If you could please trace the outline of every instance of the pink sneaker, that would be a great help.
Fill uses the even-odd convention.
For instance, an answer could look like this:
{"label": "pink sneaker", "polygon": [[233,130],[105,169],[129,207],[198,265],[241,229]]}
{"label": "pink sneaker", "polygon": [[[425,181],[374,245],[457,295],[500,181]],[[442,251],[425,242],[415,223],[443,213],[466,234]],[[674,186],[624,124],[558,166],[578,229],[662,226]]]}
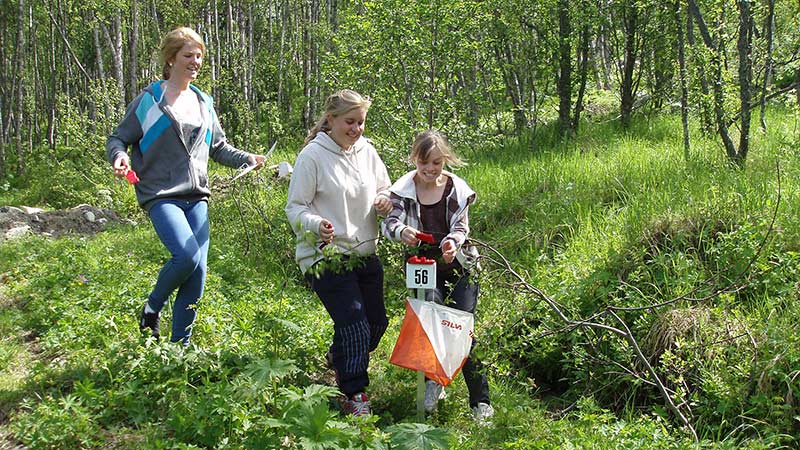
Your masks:
{"label": "pink sneaker", "polygon": [[354,395],[344,403],[344,409],[345,413],[350,414],[357,417],[370,415],[371,413],[370,401],[365,393],[361,392]]}

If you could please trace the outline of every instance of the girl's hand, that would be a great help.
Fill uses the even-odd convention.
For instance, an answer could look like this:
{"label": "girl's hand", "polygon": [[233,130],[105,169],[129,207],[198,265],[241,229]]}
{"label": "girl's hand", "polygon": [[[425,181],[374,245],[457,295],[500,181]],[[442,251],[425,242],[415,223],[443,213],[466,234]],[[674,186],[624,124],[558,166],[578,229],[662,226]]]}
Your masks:
{"label": "girl's hand", "polygon": [[319,235],[324,244],[328,244],[333,241],[334,233],[334,228],[332,223],[326,219],[323,219],[319,227]]}
{"label": "girl's hand", "polygon": [[417,237],[418,230],[412,227],[405,227],[401,233],[401,238],[404,243],[410,246],[415,246],[419,243],[419,239]]}
{"label": "girl's hand", "polygon": [[452,263],[456,255],[457,249],[455,243],[452,239],[446,239],[442,244],[442,254],[444,262],[448,264]]}
{"label": "girl's hand", "polygon": [[128,156],[123,153],[114,160],[113,167],[113,174],[118,178],[124,178],[130,169],[130,162]]}
{"label": "girl's hand", "polygon": [[374,201],[373,204],[378,214],[384,217],[390,213],[392,209],[392,203],[388,198],[383,195],[378,195]]}

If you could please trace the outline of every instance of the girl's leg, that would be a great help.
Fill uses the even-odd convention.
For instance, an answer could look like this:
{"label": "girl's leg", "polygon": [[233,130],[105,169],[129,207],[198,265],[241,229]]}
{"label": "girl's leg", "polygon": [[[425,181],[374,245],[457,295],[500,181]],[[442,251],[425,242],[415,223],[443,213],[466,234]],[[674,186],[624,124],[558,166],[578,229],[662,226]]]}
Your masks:
{"label": "girl's leg", "polygon": [[[444,304],[457,309],[475,314],[479,289],[478,284],[472,280],[467,273],[456,273],[444,280],[451,284],[452,292],[446,292],[447,285],[443,283],[443,294],[445,298]],[[473,338],[469,356],[462,369],[464,379],[468,389],[470,407],[476,407],[479,402],[490,404],[488,381],[482,363],[472,355],[477,340]]]}

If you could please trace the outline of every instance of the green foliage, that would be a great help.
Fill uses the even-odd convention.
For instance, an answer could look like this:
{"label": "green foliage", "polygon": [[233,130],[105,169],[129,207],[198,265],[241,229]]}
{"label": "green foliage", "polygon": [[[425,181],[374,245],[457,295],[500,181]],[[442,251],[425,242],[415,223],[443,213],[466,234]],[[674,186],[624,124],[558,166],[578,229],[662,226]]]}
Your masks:
{"label": "green foliage", "polygon": [[438,429],[426,424],[410,423],[404,423],[391,426],[387,428],[388,432],[392,433],[392,438],[393,448],[400,450],[427,450],[440,449],[445,450],[450,448],[448,441],[448,435],[444,430]]}
{"label": "green foliage", "polygon": [[[200,304],[190,349],[139,338],[135,317],[167,255],[147,222],[90,236],[47,239],[34,236],[0,243],[0,302],[0,331],[29,338],[0,341],[0,407],[10,412],[8,426],[14,437],[30,448],[98,448],[116,443],[131,448],[683,448],[765,448],[796,445],[798,341],[796,334],[798,265],[796,183],[800,168],[786,143],[795,141],[791,134],[754,140],[754,158],[746,171],[731,169],[709,142],[698,141],[692,163],[682,164],[675,118],[651,117],[634,123],[625,135],[612,124],[597,126],[588,136],[560,145],[548,132],[517,140],[493,141],[466,150],[471,164],[459,172],[480,195],[470,212],[472,236],[497,248],[528,281],[561,302],[570,318],[588,317],[609,305],[627,307],[658,303],[684,295],[691,297],[658,309],[621,313],[676,401],[687,399],[701,442],[695,444],[678,427],[656,391],[633,373],[643,375],[626,343],[605,332],[566,331],[547,305],[517,285],[487,258],[481,264],[476,353],[487,367],[496,415],[491,426],[479,428],[472,419],[466,391],[459,380],[448,388],[449,397],[424,424],[414,424],[414,374],[388,364],[406,293],[401,275],[402,245],[379,245],[386,272],[386,301],[391,323],[382,344],[372,353],[370,395],[376,415],[364,421],[341,416],[332,372],[325,370],[323,358],[333,332],[328,315],[293,263],[294,236],[285,220],[286,184],[263,171],[232,185],[228,169],[213,167],[212,238],[207,289]],[[71,190],[89,195],[101,185],[82,185],[80,180],[108,180],[115,207],[136,211],[130,187],[111,178],[102,160],[95,169],[68,155],[58,167],[60,176],[49,184],[37,177],[5,199],[42,199],[40,204],[59,204],[53,193]],[[773,155],[782,157],[783,195],[772,234],[766,235],[776,203]],[[170,305],[162,313],[162,331],[169,334]],[[32,167],[31,176],[44,177],[46,170]],[[777,130],[793,129],[776,120]],[[717,295],[716,288],[734,287]]]}

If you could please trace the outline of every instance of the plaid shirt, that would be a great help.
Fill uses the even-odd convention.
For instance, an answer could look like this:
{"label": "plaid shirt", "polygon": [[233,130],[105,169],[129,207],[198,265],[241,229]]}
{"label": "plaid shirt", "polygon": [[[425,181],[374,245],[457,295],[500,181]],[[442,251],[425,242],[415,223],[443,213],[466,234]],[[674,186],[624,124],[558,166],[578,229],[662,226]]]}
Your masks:
{"label": "plaid shirt", "polygon": [[[449,239],[453,241],[458,249],[456,257],[463,267],[469,269],[476,265],[478,255],[475,247],[470,245],[464,246],[469,232],[468,208],[476,199],[476,194],[464,180],[449,172],[442,172],[453,180],[453,189],[446,198],[446,220],[449,225],[449,233],[442,239],[442,243]],[[407,227],[412,227],[421,231],[420,214],[420,207],[417,199],[414,181],[415,170],[407,173],[395,182],[389,190],[392,204],[392,210],[383,221],[382,226],[383,235],[394,241],[402,242],[401,233]]]}

